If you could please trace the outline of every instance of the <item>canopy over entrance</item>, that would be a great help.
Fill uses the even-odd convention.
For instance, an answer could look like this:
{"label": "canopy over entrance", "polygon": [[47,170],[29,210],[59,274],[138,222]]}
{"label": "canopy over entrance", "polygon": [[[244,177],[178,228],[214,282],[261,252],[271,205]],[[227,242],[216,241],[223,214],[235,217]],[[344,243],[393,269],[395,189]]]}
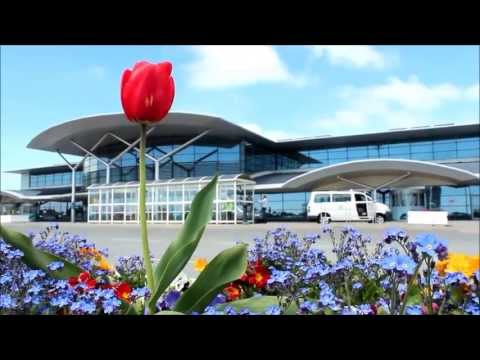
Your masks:
{"label": "canopy over entrance", "polygon": [[272,191],[304,191],[327,190],[345,190],[355,188],[364,188],[374,190],[386,187],[406,187],[432,185],[430,186],[440,185],[459,186],[479,183],[479,174],[464,170],[436,163],[412,160],[390,159],[370,159],[368,160],[351,161],[319,168],[294,176],[283,182],[274,184],[257,185],[257,190]]}

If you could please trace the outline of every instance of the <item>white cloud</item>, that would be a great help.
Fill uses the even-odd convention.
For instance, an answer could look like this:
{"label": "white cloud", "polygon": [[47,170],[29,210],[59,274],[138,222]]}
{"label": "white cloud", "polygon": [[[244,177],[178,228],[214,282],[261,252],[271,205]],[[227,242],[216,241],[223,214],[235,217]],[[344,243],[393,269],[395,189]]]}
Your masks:
{"label": "white cloud", "polygon": [[479,101],[480,93],[480,86],[477,82],[477,84],[471,86],[467,88],[465,92],[465,96],[469,99],[476,100],[478,103],[480,100]]}
{"label": "white cloud", "polygon": [[404,81],[398,78],[391,78],[386,83],[364,87],[346,87],[339,91],[338,96],[344,104],[342,108],[332,114],[322,115],[313,122],[313,126],[321,129],[340,133],[351,132],[378,130],[386,130],[390,128],[395,128],[435,124],[445,122],[462,122],[461,118],[453,119],[449,118],[441,112],[445,106],[465,101],[478,101],[478,83],[471,86],[461,86],[450,83],[445,83],[429,85],[421,82],[417,77],[413,76]]}
{"label": "white cloud", "polygon": [[239,123],[238,125],[267,138],[274,140],[280,140],[296,138],[302,137],[306,135],[297,134],[280,130],[270,130],[264,129],[259,125],[255,123]]}
{"label": "white cloud", "polygon": [[191,47],[196,55],[196,59],[186,67],[190,78],[191,85],[198,88],[211,89],[222,89],[230,87],[243,86],[266,82],[277,83],[284,83],[295,86],[304,86],[306,82],[305,78],[299,77],[292,75],[275,50],[272,46],[260,46],[197,46]]}
{"label": "white cloud", "polygon": [[373,47],[364,45],[344,45],[324,46],[316,45],[311,47],[314,55],[319,58],[326,56],[332,65],[345,65],[357,68],[370,67],[382,69],[386,66],[386,60],[384,55]]}
{"label": "white cloud", "polygon": [[87,68],[87,74],[92,77],[97,79],[101,79],[105,78],[107,72],[105,67],[100,65],[92,65]]}

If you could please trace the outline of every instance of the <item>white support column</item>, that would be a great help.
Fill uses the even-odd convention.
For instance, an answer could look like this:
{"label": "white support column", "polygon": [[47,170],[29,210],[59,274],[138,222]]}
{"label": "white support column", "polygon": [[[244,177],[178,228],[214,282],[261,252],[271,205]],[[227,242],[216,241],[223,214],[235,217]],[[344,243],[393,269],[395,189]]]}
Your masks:
{"label": "white support column", "polygon": [[217,180],[216,189],[216,215],[215,224],[218,224],[219,222],[219,184],[220,184]]}
{"label": "white support column", "polygon": [[237,224],[237,182],[235,179],[233,183],[234,185],[234,224]]}
{"label": "white support column", "polygon": [[255,186],[252,185],[252,205],[251,203],[252,207],[252,224],[255,224],[255,203],[254,199],[255,195]]}
{"label": "white support column", "polygon": [[158,181],[159,179],[159,162],[160,161],[156,160],[154,162],[154,177],[155,181]]}
{"label": "white support column", "polygon": [[71,187],[72,187],[71,192],[71,222],[74,223],[75,221],[75,200],[76,180],[76,171],[74,167],[71,168],[72,172],[72,176]]}
{"label": "white support column", "polygon": [[168,183],[166,186],[166,223],[169,224],[170,222],[169,218],[170,200],[169,192],[170,186]]}

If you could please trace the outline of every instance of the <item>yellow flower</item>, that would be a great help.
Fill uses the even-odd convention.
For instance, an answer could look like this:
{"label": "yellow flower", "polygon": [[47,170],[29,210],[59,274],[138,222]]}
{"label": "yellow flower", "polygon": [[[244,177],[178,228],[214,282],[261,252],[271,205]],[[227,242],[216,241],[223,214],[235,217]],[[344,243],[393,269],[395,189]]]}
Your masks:
{"label": "yellow flower", "polygon": [[107,258],[101,257],[100,262],[99,260],[98,266],[103,270],[109,271],[113,270],[113,268],[106,259]]}
{"label": "yellow flower", "polygon": [[436,268],[439,271],[440,275],[444,275],[446,273],[460,272],[469,277],[473,275],[480,267],[480,256],[470,256],[465,254],[459,253],[450,253],[447,259],[437,263]]}
{"label": "yellow flower", "polygon": [[197,258],[194,262],[193,266],[196,271],[201,272],[206,266],[208,262],[207,261],[205,258]]}

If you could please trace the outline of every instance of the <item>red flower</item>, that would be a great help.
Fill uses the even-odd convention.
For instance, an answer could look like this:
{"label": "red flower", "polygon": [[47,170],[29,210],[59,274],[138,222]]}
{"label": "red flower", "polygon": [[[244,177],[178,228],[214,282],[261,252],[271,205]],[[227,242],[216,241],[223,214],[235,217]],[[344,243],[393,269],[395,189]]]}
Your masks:
{"label": "red flower", "polygon": [[97,283],[95,279],[91,278],[86,281],[87,288],[91,289],[95,288]]}
{"label": "red flower", "polygon": [[110,284],[101,284],[100,287],[102,289],[111,289],[113,286]]}
{"label": "red flower", "polygon": [[239,280],[242,282],[247,282],[248,280],[248,274],[246,273],[242,275]]}
{"label": "red flower", "polygon": [[73,287],[74,286],[78,284],[78,282],[79,282],[77,277],[70,277],[68,280],[68,284]]}
{"label": "red flower", "polygon": [[265,287],[267,283],[270,278],[270,275],[266,268],[257,261],[254,273],[249,277],[248,282],[252,285],[259,289]]}
{"label": "red flower", "polygon": [[82,272],[81,274],[80,272],[79,278],[78,276],[79,281],[84,282],[88,281],[91,278],[89,273],[87,272]]}
{"label": "red flower", "polygon": [[227,300],[229,301],[233,301],[239,298],[240,296],[240,289],[232,285],[230,285],[224,289],[225,294],[226,292]]}
{"label": "red flower", "polygon": [[128,69],[124,70],[121,81],[121,98],[122,106],[126,116],[130,121],[139,122],[157,122],[162,120],[167,114],[172,104],[175,91],[174,82],[171,74],[173,65],[169,62],[165,62],[154,64],[144,61],[136,63],[132,70]]}
{"label": "red flower", "polygon": [[131,294],[132,290],[128,283],[124,282],[122,282],[114,287],[115,289],[115,294],[118,298],[123,300],[128,301],[130,297],[130,292]]}

